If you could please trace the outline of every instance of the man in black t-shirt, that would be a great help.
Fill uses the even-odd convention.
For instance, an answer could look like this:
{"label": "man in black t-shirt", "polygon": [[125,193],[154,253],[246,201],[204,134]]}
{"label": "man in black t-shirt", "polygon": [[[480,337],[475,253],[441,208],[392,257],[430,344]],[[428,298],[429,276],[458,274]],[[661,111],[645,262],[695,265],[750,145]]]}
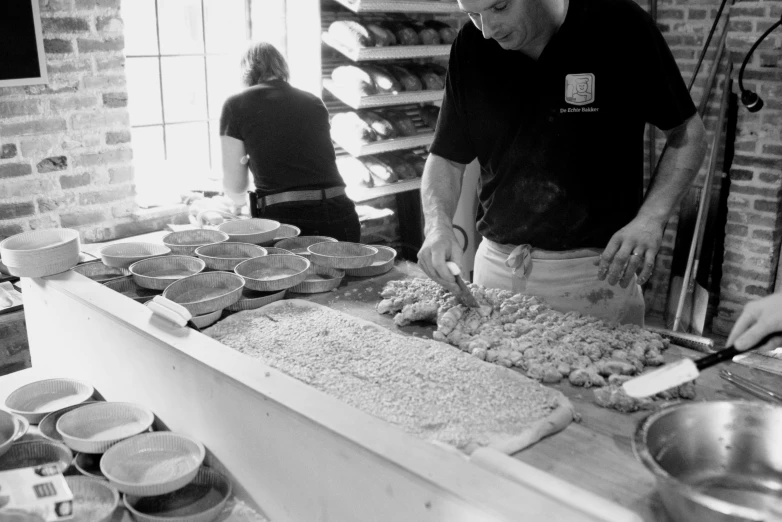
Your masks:
{"label": "man in black t-shirt", "polygon": [[[638,285],[649,279],[667,220],[699,170],[706,149],[704,128],[668,47],[651,18],[631,0],[457,0],[473,23],[464,25],[451,50],[445,96],[422,182],[422,195],[426,224],[426,239],[419,253],[419,263],[428,275],[451,291],[459,291],[444,262],[461,260],[461,252],[451,226],[465,165],[477,158],[481,167],[477,228],[484,238],[476,256],[475,283],[543,296],[555,309],[583,311],[610,320],[643,324],[643,302]],[[647,121],[664,130],[669,148],[644,199],[643,194],[643,132]]]}

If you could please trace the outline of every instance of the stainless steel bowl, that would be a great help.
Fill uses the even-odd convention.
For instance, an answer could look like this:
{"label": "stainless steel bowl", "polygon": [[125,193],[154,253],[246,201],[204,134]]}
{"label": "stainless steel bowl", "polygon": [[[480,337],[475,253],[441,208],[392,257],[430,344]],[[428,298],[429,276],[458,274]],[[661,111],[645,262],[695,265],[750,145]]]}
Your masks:
{"label": "stainless steel bowl", "polygon": [[679,403],[651,414],[639,423],[633,441],[634,452],[641,462],[655,475],[662,501],[675,521],[690,522],[782,521],[782,407],[769,404],[742,401]]}

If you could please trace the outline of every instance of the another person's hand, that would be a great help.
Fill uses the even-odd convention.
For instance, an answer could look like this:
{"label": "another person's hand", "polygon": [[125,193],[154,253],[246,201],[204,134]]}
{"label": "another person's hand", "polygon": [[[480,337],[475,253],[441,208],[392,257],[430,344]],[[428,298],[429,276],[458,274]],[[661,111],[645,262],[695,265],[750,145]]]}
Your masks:
{"label": "another person's hand", "polygon": [[[732,329],[727,341],[727,346],[733,346],[742,351],[749,349],[757,343],[765,336],[774,332],[782,330],[782,293],[776,293],[746,304],[739,318]],[[780,346],[779,338],[776,338],[760,349],[772,349]]]}
{"label": "another person's hand", "polygon": [[614,285],[618,282],[622,288],[626,288],[632,279],[633,275],[638,274],[638,284],[644,284],[650,277],[654,268],[655,259],[661,244],[664,226],[655,221],[637,218],[614,234],[599,259],[598,280],[608,280],[609,285]]}
{"label": "another person's hand", "polygon": [[452,228],[437,228],[429,232],[418,254],[418,264],[430,278],[454,294],[459,294],[460,290],[446,264],[448,260],[460,265],[462,260],[462,250]]}

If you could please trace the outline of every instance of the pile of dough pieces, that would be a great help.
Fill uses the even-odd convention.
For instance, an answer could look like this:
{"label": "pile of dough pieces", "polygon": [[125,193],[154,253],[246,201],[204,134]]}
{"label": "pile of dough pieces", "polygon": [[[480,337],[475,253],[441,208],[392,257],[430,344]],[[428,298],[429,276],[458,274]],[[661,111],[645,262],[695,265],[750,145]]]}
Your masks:
{"label": "pile of dough pieces", "polygon": [[488,362],[521,369],[529,377],[550,385],[567,379],[572,385],[597,388],[594,393],[596,402],[602,406],[628,412],[655,407],[655,400],[694,399],[694,383],[688,383],[652,398],[634,399],[626,395],[621,387],[622,382],[643,372],[645,368],[663,364],[662,352],[668,347],[668,341],[657,334],[635,325],[618,325],[576,312],[563,313],[549,308],[540,298],[469,284],[470,289],[480,305],[479,309],[468,308],[455,296],[430,279],[416,278],[389,282],[380,294],[384,298],[377,306],[378,313],[395,314],[395,322],[399,327],[418,321],[436,323],[434,339],[445,342]]}

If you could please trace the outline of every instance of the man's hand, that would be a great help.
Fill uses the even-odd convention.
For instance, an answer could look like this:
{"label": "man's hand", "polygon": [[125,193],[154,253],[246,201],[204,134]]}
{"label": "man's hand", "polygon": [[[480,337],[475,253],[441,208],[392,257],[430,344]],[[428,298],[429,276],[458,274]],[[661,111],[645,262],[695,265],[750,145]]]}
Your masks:
{"label": "man's hand", "polygon": [[438,227],[429,232],[418,254],[418,264],[429,277],[452,293],[458,295],[460,290],[446,264],[448,260],[460,265],[462,260],[462,251],[452,228],[446,227]]}
{"label": "man's hand", "polygon": [[[728,338],[726,346],[734,345],[739,350],[743,351],[750,348],[760,341],[763,337],[776,331],[782,331],[782,293],[770,295],[748,303],[734,326]],[[779,338],[776,338],[760,349],[772,349],[780,346]]]}
{"label": "man's hand", "polygon": [[598,279],[602,281],[607,277],[609,285],[614,285],[619,281],[621,288],[626,288],[631,281],[634,274],[638,274],[638,284],[644,284],[650,277],[654,268],[654,261],[661,244],[664,226],[656,220],[649,220],[638,217],[614,234],[599,259]]}

